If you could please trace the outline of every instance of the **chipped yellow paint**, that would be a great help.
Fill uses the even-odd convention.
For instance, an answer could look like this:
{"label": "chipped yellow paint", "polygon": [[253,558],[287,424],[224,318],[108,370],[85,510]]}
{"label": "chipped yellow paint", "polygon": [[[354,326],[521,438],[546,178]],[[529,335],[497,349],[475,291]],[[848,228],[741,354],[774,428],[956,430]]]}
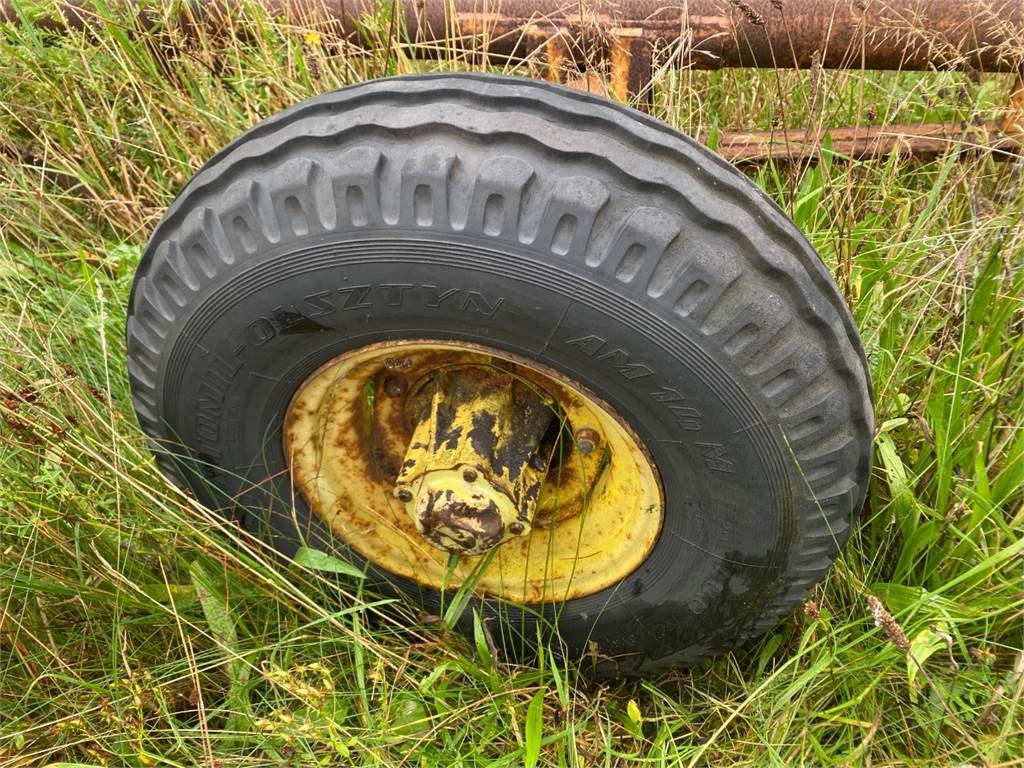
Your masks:
{"label": "chipped yellow paint", "polygon": [[[519,512],[509,497],[485,480],[477,479],[469,482],[459,469],[429,471],[415,480],[416,494],[405,504],[409,515],[421,536],[434,546],[452,554],[481,555],[517,535],[525,535],[529,531],[525,528],[517,534],[511,531],[519,518]],[[437,507],[442,507],[447,515],[437,515]],[[464,506],[470,507],[469,514],[465,514]]]}
{"label": "chipped yellow paint", "polygon": [[[478,578],[476,591],[521,604],[560,601],[589,595],[618,583],[644,561],[660,534],[664,508],[660,482],[648,452],[631,428],[603,401],[551,369],[506,352],[462,342],[417,340],[380,343],[348,352],[327,363],[302,384],[290,404],[285,420],[284,447],[296,488],[333,531],[363,557],[386,570],[438,590],[445,580],[452,589],[471,576]],[[446,580],[448,555],[424,541],[404,503],[395,498],[395,486],[408,445],[432,394],[428,385],[438,371],[456,366],[499,364],[553,396],[572,435],[582,428],[594,429],[600,436],[599,447],[588,454],[571,448],[546,475],[530,535],[512,537],[485,557],[461,556]]]}
{"label": "chipped yellow paint", "polygon": [[428,385],[433,392],[429,408],[419,415],[396,484],[396,497],[403,501],[419,532],[434,545],[453,553],[479,555],[510,538],[528,534],[553,447],[540,444],[558,412],[555,400],[532,382],[493,365],[477,366],[465,365],[438,370]]}

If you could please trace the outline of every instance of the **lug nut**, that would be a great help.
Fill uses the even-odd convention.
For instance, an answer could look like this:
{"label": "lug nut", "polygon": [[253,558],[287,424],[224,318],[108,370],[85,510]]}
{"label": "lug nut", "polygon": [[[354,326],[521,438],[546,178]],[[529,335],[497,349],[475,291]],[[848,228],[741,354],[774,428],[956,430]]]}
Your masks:
{"label": "lug nut", "polygon": [[391,376],[386,378],[383,384],[383,390],[385,395],[392,398],[402,397],[406,390],[406,384],[403,378],[396,376]]}
{"label": "lug nut", "polygon": [[581,428],[576,433],[575,437],[577,446],[580,452],[586,455],[592,452],[598,445],[600,441],[600,435],[596,430],[589,428]]}
{"label": "lug nut", "polygon": [[464,467],[462,475],[464,480],[470,483],[474,482],[477,478],[478,474],[476,470],[470,467]]}
{"label": "lug nut", "polygon": [[509,529],[510,533],[514,535],[521,535],[524,531],[524,526],[521,522],[515,521],[509,524]]}
{"label": "lug nut", "polygon": [[413,494],[409,489],[405,488],[401,488],[396,491],[396,495],[399,500],[403,502],[410,502],[413,498]]}

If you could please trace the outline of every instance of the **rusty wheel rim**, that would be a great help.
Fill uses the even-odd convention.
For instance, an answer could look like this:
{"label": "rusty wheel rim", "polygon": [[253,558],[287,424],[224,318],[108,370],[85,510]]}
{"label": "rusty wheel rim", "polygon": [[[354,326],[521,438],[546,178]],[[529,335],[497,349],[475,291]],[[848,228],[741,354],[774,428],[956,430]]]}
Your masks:
{"label": "rusty wheel rim", "polygon": [[[505,351],[460,341],[409,340],[377,343],[346,352],[321,366],[298,388],[286,412],[283,435],[284,451],[295,487],[313,511],[358,555],[381,569],[433,589],[456,588],[471,579],[476,592],[521,604],[564,601],[589,595],[618,584],[644,561],[660,535],[664,511],[663,492],[655,465],[641,439],[614,409],[580,384],[547,367]],[[452,558],[423,539],[394,487],[415,424],[409,415],[428,378],[446,367],[496,365],[547,393],[556,404],[562,435],[572,436],[547,474],[530,534],[507,541],[484,555]]]}

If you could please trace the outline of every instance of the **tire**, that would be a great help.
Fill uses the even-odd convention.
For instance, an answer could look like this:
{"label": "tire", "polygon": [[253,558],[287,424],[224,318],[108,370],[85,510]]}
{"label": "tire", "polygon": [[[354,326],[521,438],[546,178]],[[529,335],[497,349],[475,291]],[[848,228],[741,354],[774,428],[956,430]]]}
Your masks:
{"label": "tire", "polygon": [[[640,567],[615,587],[555,606],[480,605],[506,645],[536,637],[536,622],[556,625],[564,646],[573,657],[594,649],[619,673],[640,674],[693,663],[730,649],[769,628],[800,602],[837,555],[865,498],[871,461],[872,407],[868,372],[853,320],[826,269],[798,230],[756,186],[712,152],[643,114],[579,92],[531,80],[485,75],[430,75],[374,81],[319,96],[260,123],[219,153],[186,185],[152,235],[133,284],[127,329],[128,359],[135,409],[163,470],[212,508],[233,510],[248,530],[266,530],[284,556],[309,539],[366,566],[336,539],[291,488],[281,447],[282,416],[295,390],[319,365],[345,351],[383,339],[434,338],[473,341],[537,360],[583,384],[625,415],[651,451],[663,484],[666,517],[654,549]],[[441,596],[368,565],[373,580],[436,612]]]}

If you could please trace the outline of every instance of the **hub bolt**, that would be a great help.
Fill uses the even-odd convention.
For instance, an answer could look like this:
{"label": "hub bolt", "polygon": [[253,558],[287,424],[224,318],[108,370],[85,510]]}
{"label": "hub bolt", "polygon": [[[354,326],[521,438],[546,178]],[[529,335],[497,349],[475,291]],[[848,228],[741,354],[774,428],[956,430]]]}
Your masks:
{"label": "hub bolt", "polygon": [[581,428],[576,433],[575,437],[577,446],[580,452],[586,455],[590,453],[597,447],[600,442],[600,435],[596,430],[589,428]]}

